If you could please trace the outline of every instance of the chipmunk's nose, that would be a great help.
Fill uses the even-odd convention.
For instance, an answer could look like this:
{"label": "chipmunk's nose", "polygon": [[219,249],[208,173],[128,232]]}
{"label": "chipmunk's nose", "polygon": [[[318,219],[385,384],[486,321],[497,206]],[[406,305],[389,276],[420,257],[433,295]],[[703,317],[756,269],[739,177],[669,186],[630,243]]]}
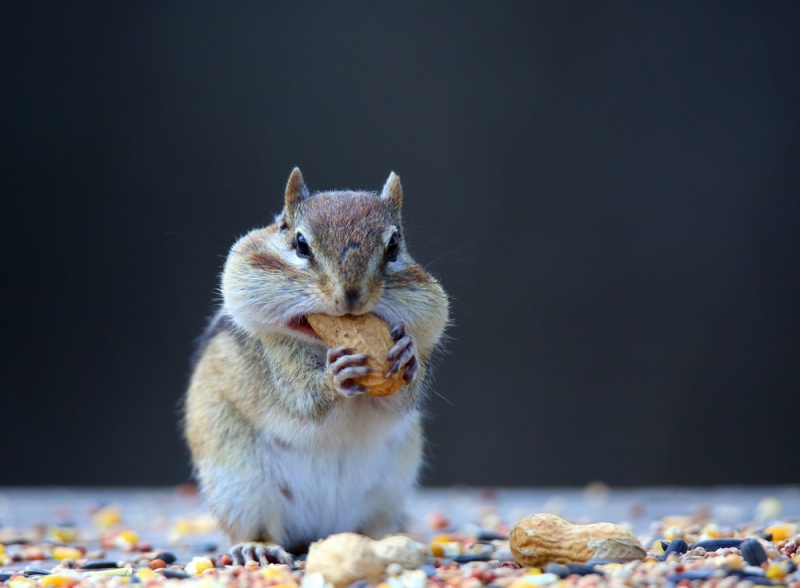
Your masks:
{"label": "chipmunk's nose", "polygon": [[361,293],[359,289],[355,288],[349,288],[345,290],[345,297],[348,309],[352,310],[355,308],[361,297]]}

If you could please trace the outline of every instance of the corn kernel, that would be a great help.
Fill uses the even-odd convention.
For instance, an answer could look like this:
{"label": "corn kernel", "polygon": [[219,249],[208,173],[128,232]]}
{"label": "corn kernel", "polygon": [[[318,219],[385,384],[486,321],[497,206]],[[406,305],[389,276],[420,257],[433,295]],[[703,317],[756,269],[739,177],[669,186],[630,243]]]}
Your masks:
{"label": "corn kernel", "polygon": [[212,569],[214,566],[210,559],[203,557],[194,557],[191,562],[190,562],[185,566],[184,570],[187,574],[194,575],[198,575],[204,571],[208,569]]}
{"label": "corn kernel", "polygon": [[782,503],[777,499],[773,497],[769,497],[760,501],[756,507],[756,520],[763,522],[767,522],[775,519],[779,517],[782,511]]}
{"label": "corn kernel", "polygon": [[124,530],[115,537],[113,542],[114,546],[124,551],[131,551],[135,549],[139,542],[139,538],[138,534],[130,530]]}
{"label": "corn kernel", "polygon": [[[460,555],[461,547],[459,543],[453,540],[452,536],[444,534],[446,535],[440,535],[434,538],[430,543],[430,550],[434,557],[442,557],[456,555]],[[453,544],[458,545],[457,549]]]}
{"label": "corn kernel", "polygon": [[772,536],[772,541],[776,543],[790,538],[796,533],[798,529],[797,525],[789,524],[783,524],[779,525],[775,525],[769,526],[764,529],[764,533],[771,534]]}
{"label": "corn kernel", "polygon": [[705,526],[703,530],[703,535],[709,538],[720,538],[721,536],[719,526],[716,524],[712,523]]}
{"label": "corn kernel", "polygon": [[158,579],[160,576],[154,572],[154,571],[147,567],[143,567],[138,570],[137,573],[141,581],[146,582]]}
{"label": "corn kernel", "polygon": [[94,525],[100,529],[107,529],[115,527],[121,523],[122,517],[120,509],[115,506],[109,506],[97,511],[92,518]]}
{"label": "corn kernel", "polygon": [[270,564],[266,567],[261,569],[261,577],[267,580],[271,580],[280,584],[295,582],[292,572],[292,568],[284,564]]}
{"label": "corn kernel", "polygon": [[0,545],[0,556],[5,555],[5,547],[1,542]]}
{"label": "corn kernel", "polygon": [[79,582],[81,579],[80,575],[76,573],[60,572],[62,573],[53,574],[45,576],[39,579],[39,585],[44,587],[63,588],[70,588]]}
{"label": "corn kernel", "polygon": [[270,564],[261,570],[261,576],[266,579],[281,582],[293,581],[291,570],[288,566],[281,564]]}
{"label": "corn kernel", "polygon": [[75,541],[77,537],[77,530],[73,527],[51,527],[48,531],[48,536],[56,541],[63,543],[69,543]]}
{"label": "corn kernel", "polygon": [[60,561],[67,559],[78,559],[82,557],[83,553],[79,550],[75,548],[63,546],[58,546],[53,548],[51,555],[52,559]]}
{"label": "corn kernel", "polygon": [[529,588],[536,587],[552,583],[550,580],[557,581],[557,577],[553,576],[553,574],[540,574],[535,574],[527,573],[522,576],[512,583],[510,588]]}
{"label": "corn kernel", "polygon": [[662,554],[664,551],[663,547],[660,540],[657,539],[653,541],[650,551],[656,554]]}
{"label": "corn kernel", "polygon": [[787,575],[788,571],[786,567],[777,562],[773,562],[768,567],[765,576],[770,579],[777,580],[784,578]]}

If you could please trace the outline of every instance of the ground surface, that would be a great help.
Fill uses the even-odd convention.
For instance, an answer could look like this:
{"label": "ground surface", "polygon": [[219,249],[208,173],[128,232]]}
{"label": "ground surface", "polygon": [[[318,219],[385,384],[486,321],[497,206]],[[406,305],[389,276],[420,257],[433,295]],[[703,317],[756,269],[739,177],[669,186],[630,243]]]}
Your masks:
{"label": "ground surface", "polygon": [[[611,490],[599,484],[583,489],[491,490],[462,489],[422,490],[408,503],[411,516],[410,535],[430,549],[432,538],[448,532],[445,557],[435,558],[429,551],[425,569],[428,585],[476,588],[488,584],[525,588],[554,580],[546,574],[531,584],[532,576],[509,562],[508,544],[502,540],[509,527],[530,513],[553,512],[573,522],[621,522],[633,529],[651,555],[648,561],[633,566],[622,580],[613,576],[622,564],[599,567],[596,574],[568,577],[564,582],[586,586],[606,582],[615,585],[647,585],[681,584],[680,573],[686,568],[721,569],[713,580],[701,580],[715,586],[787,584],[800,586],[800,579],[792,564],[796,551],[791,542],[800,540],[796,524],[800,519],[800,487],[685,489],[676,488]],[[204,574],[204,579],[225,585],[236,579],[237,585],[295,585],[302,582],[305,588],[315,588],[308,578],[303,582],[303,563],[298,561],[294,571],[275,572],[272,580],[260,572],[221,567],[230,546],[208,517],[201,498],[189,487],[174,489],[0,489],[0,545],[5,544],[5,557],[0,549],[0,570],[19,573],[27,569],[50,570],[59,563],[50,557],[66,558],[56,570],[79,567],[86,558],[133,564],[126,576],[89,576],[79,569],[50,577],[29,572],[28,576],[0,574],[12,588],[28,588],[109,582],[113,585],[155,581],[147,568],[157,551],[170,550],[177,558],[174,570],[179,573],[196,555],[210,557],[221,569]],[[756,574],[768,572],[769,560],[760,573],[751,566],[736,577],[731,570],[747,566],[736,549],[716,553],[675,555],[664,564],[656,564],[658,539],[673,539],[673,534],[685,535],[690,547],[706,533],[720,536],[757,537],[783,571],[774,568],[760,583]],[[384,588],[424,588],[427,582],[397,569],[383,579]],[[766,541],[763,532],[770,523],[789,523],[788,540]],[[489,530],[498,536],[493,543],[475,544],[475,537]],[[477,554],[478,563],[450,563],[459,554]],[[637,574],[652,581],[632,582]]]}

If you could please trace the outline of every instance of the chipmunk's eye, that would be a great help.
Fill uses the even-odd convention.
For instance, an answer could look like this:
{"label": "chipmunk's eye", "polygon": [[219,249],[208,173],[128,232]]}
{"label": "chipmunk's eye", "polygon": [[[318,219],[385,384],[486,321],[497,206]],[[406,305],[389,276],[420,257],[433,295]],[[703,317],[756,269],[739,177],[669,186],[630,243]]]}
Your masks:
{"label": "chipmunk's eye", "polygon": [[387,245],[386,256],[386,260],[392,262],[396,261],[398,253],[399,247],[399,242],[397,234],[395,232],[391,237]]}
{"label": "chipmunk's eye", "polygon": [[296,239],[296,253],[298,257],[305,258],[309,258],[311,255],[311,251],[310,247],[305,238],[302,234],[298,233]]}

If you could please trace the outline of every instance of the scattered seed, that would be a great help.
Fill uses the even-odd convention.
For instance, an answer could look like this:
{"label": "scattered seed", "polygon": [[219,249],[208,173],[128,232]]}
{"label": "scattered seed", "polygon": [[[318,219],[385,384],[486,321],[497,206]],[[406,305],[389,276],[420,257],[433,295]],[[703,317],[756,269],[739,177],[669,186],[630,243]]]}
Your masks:
{"label": "scattered seed", "polygon": [[739,548],[742,555],[746,562],[752,566],[760,566],[767,561],[767,554],[760,542],[754,538],[750,538],[745,540],[741,543]]}
{"label": "scattered seed", "polygon": [[742,539],[724,538],[717,539],[709,539],[696,542],[693,547],[702,547],[708,552],[713,552],[720,549],[739,548],[743,541]]}
{"label": "scattered seed", "polygon": [[162,560],[165,564],[170,565],[176,562],[177,558],[173,552],[168,551],[164,551],[156,554],[154,559],[158,559]]}
{"label": "scattered seed", "polygon": [[680,538],[676,538],[670,542],[664,552],[659,558],[660,561],[666,561],[670,554],[685,554],[688,550],[688,544],[684,539]]}
{"label": "scattered seed", "polygon": [[165,568],[158,572],[167,578],[172,579],[184,579],[192,577],[188,574],[184,572],[177,570],[173,570]]}
{"label": "scattered seed", "polygon": [[89,560],[82,564],[79,568],[86,570],[93,570],[100,569],[115,568],[119,567],[118,562],[110,560]]}

